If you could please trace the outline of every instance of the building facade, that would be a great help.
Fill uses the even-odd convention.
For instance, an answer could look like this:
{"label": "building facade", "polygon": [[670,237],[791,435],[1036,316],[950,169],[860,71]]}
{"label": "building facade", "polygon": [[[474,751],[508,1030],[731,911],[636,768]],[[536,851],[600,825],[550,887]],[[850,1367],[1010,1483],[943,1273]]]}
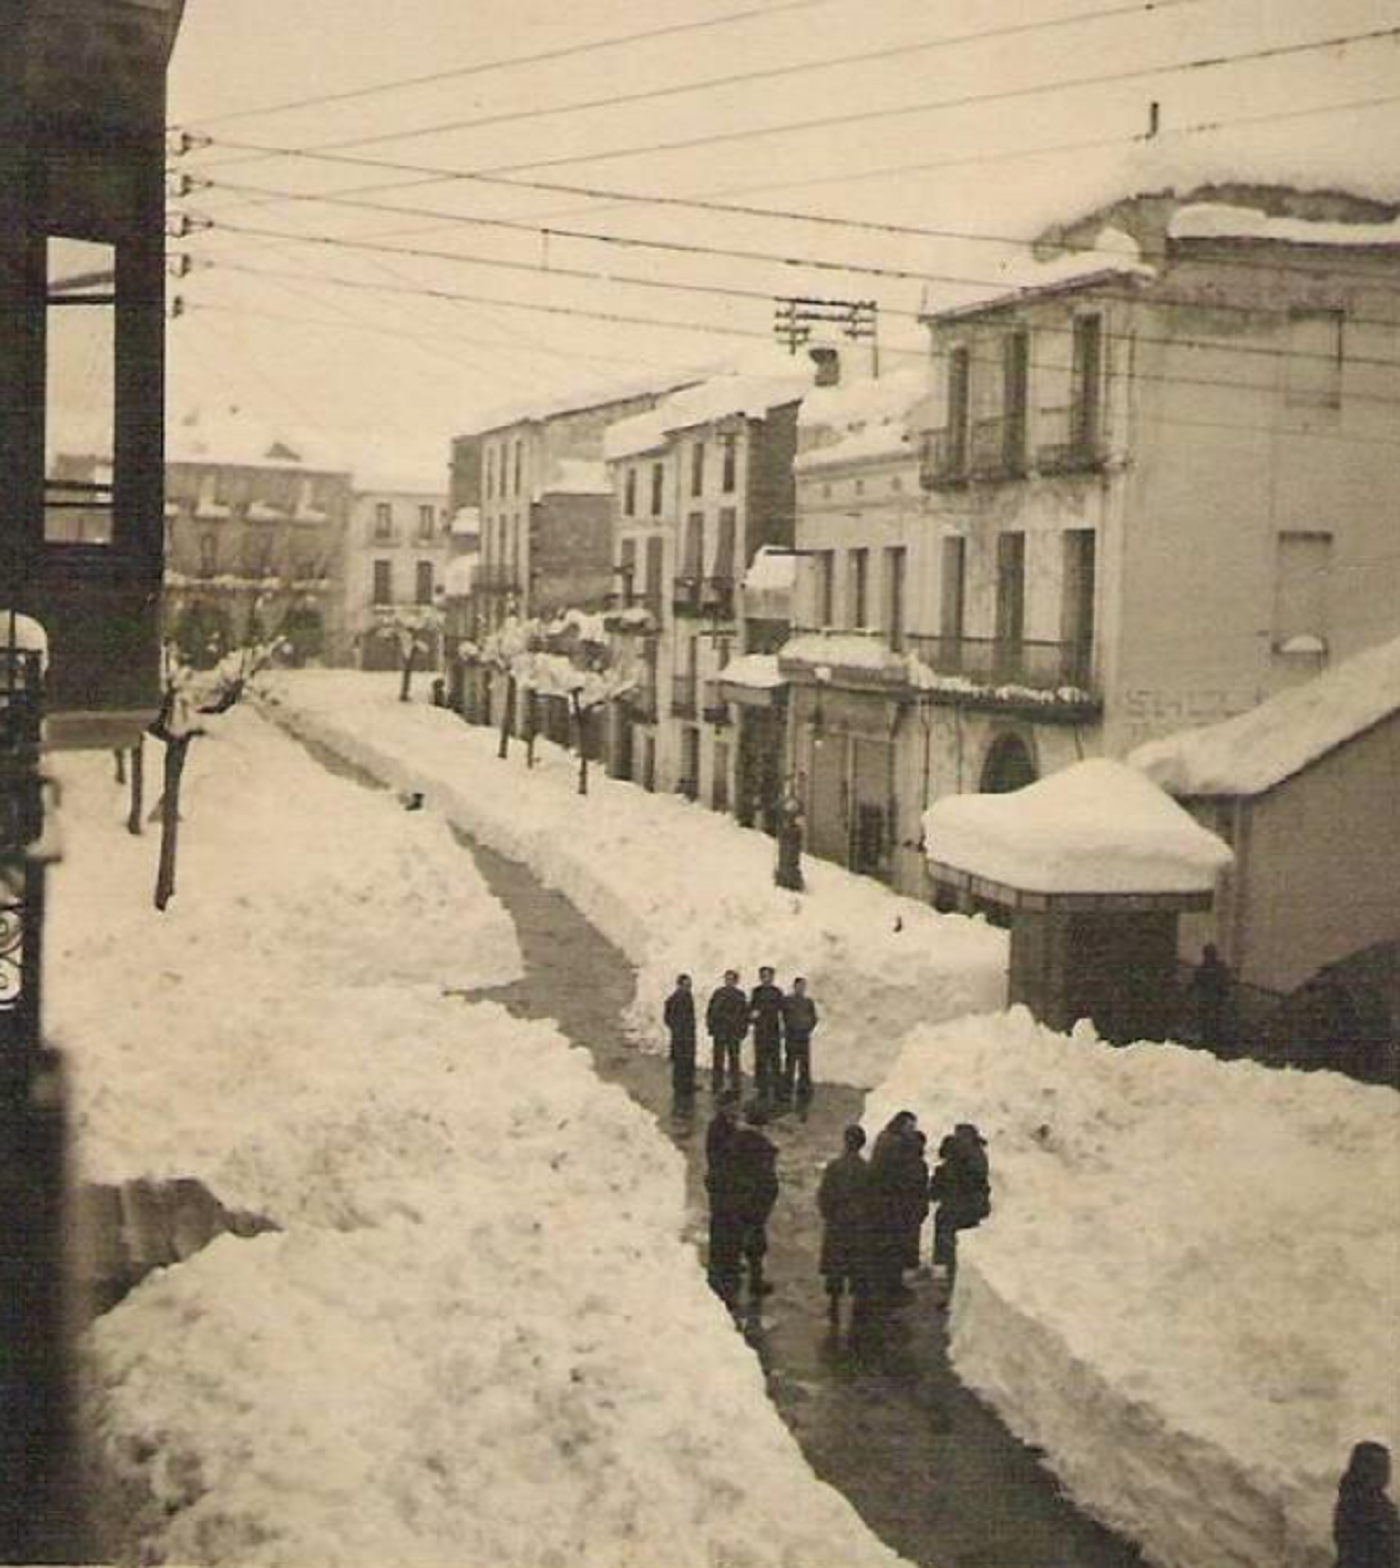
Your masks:
{"label": "building facade", "polygon": [[[1211,192],[1211,203],[1135,197],[1059,233],[1053,259],[1028,262],[993,297],[931,316],[931,396],[908,420],[919,446],[920,520],[900,522],[898,505],[841,509],[838,479],[852,504],[862,464],[803,459],[799,505],[804,549],[799,617],[815,630],[785,649],[812,848],[885,876],[909,893],[924,892],[915,825],[927,803],[949,792],[1013,789],[1091,753],[1119,755],[1152,736],[1231,715],[1400,629],[1400,564],[1393,545],[1400,490],[1394,415],[1400,393],[1400,238],[1392,208],[1276,190]],[[848,734],[835,764],[825,759],[838,723]]]}
{"label": "building facade", "polygon": [[[344,593],[340,620],[352,662],[364,670],[396,670],[402,662],[396,628],[425,611],[442,611],[446,590],[447,565],[451,552],[451,534],[446,495],[425,489],[378,489],[355,490],[341,560],[340,582]],[[442,630],[429,626],[420,634],[425,647],[419,666],[439,668],[442,650]]]}

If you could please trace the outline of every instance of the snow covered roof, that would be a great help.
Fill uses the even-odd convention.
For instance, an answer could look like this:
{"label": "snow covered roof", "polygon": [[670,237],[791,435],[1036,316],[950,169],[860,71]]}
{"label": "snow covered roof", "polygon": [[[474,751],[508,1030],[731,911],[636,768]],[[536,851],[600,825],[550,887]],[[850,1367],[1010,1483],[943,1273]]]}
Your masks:
{"label": "snow covered roof", "polygon": [[1028,893],[1199,893],[1213,890],[1217,873],[1233,862],[1232,851],[1140,772],[1114,759],[1096,758],[1080,762],[1020,790],[1002,794],[954,795],[939,800],[924,813],[926,852],[930,860]]}
{"label": "snow covered roof", "polygon": [[1350,658],[1303,684],[1286,689],[1245,713],[1213,725],[1184,731],[1138,747],[1127,761],[1176,796],[1257,795],[1274,787],[1320,757],[1400,709],[1400,637]]}
{"label": "snow covered roof", "polygon": [[213,414],[197,409],[168,429],[166,458],[171,462],[212,463],[289,469],[341,467],[322,446],[322,441],[310,433],[260,419],[235,406]]}
{"label": "snow covered roof", "polygon": [[1316,246],[1400,246],[1400,217],[1386,223],[1353,223],[1270,216],[1255,208],[1205,202],[1186,205],[1173,214],[1168,227],[1169,238],[1176,240],[1205,239],[1230,239],[1263,240]]}
{"label": "snow covered roof", "polygon": [[906,663],[902,656],[893,652],[882,636],[856,632],[814,631],[802,633],[788,640],[781,649],[779,657],[786,663],[798,663],[815,669],[818,674],[827,667],[867,671],[873,674],[905,673]]}
{"label": "snow covered roof", "polygon": [[443,577],[444,592],[449,597],[466,597],[471,594],[479,557],[474,553],[450,557],[445,566]]}
{"label": "snow covered roof", "polygon": [[1108,226],[1100,231],[1091,249],[1068,252],[1044,261],[1019,256],[999,266],[997,278],[977,297],[931,314],[926,319],[935,322],[949,321],[1035,295],[1123,279],[1148,281],[1156,276],[1156,269],[1142,261],[1137,241],[1121,230]]}
{"label": "snow covered roof", "polygon": [[19,652],[38,653],[41,672],[47,668],[49,651],[47,632],[42,623],[33,617],[4,608],[0,608],[0,651],[7,651],[12,648]]}
{"label": "snow covered roof", "polygon": [[604,456],[607,461],[616,461],[658,449],[666,445],[668,421],[662,411],[650,410],[613,423],[604,431]]}
{"label": "snow covered roof", "polygon": [[450,532],[455,537],[465,537],[480,534],[480,508],[473,506],[461,506],[452,514]]}
{"label": "snow covered roof", "polygon": [[745,654],[732,659],[719,673],[718,677],[720,681],[751,688],[767,690],[784,686],[786,682],[779,669],[778,656],[774,654]]}
{"label": "snow covered roof", "polygon": [[581,413],[648,396],[661,398],[687,383],[681,378],[662,379],[652,376],[599,385],[595,388],[562,392],[552,397],[543,395],[513,403],[506,403],[489,410],[470,427],[468,434],[487,435],[520,423],[541,421],[560,417],[573,413]]}
{"label": "snow covered roof", "polygon": [[743,586],[749,592],[790,593],[795,586],[797,559],[794,555],[763,546],[756,553],[744,577]]}
{"label": "snow covered roof", "polygon": [[554,463],[550,476],[535,499],[544,494],[610,495],[612,487],[603,461],[569,457],[561,457]]}
{"label": "snow covered roof", "polygon": [[799,426],[813,443],[797,456],[794,466],[798,471],[839,463],[888,456],[913,456],[907,440],[909,415],[928,397],[927,376],[922,369],[910,369],[879,378],[864,377],[833,387],[815,388],[804,397],[799,414]]}

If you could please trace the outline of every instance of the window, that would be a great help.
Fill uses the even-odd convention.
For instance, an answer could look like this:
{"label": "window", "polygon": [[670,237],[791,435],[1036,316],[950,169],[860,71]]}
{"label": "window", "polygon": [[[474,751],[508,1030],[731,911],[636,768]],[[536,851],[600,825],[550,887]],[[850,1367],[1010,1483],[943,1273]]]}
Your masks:
{"label": "window", "polygon": [[940,635],[946,642],[961,641],[964,634],[966,542],[963,537],[945,537],[942,544],[940,595]]}
{"label": "window", "polygon": [[620,541],[619,554],[619,575],[621,600],[626,607],[633,603],[635,589],[637,542],[635,538],[627,538]]}
{"label": "window", "polygon": [[419,506],[418,511],[420,540],[432,540],[435,534],[436,519],[435,508],[431,505],[425,504]]}
{"label": "window", "polygon": [[735,436],[729,435],[723,438],[722,447],[722,490],[727,493],[733,492],[737,482],[737,440]]}
{"label": "window", "polygon": [[659,462],[651,464],[651,513],[653,517],[660,516],[663,510],[664,498],[664,481],[665,473],[663,464]]}
{"label": "window", "polygon": [[373,539],[382,541],[391,539],[393,534],[392,504],[388,502],[375,503]]}
{"label": "window", "polygon": [[1324,654],[1327,647],[1329,586],[1332,562],[1333,537],[1330,532],[1281,532],[1277,539],[1273,641],[1275,652]]}
{"label": "window", "polygon": [[891,488],[892,492],[899,493],[903,491],[903,477],[897,474],[892,476],[891,481]]}
{"label": "window", "polygon": [[1061,624],[1061,640],[1064,647],[1064,673],[1066,678],[1082,686],[1087,684],[1091,665],[1095,623],[1096,535],[1092,529],[1071,529],[1062,534],[1062,560],[1063,568]]}
{"label": "window", "polygon": [[1099,437],[1100,388],[1102,365],[1102,341],[1101,318],[1095,314],[1075,317],[1072,331],[1072,378],[1070,439],[1075,452],[1086,455],[1096,449]]}
{"label": "window", "polygon": [[967,469],[970,374],[970,351],[965,345],[951,349],[948,365],[945,467],[950,474],[964,474]]}
{"label": "window", "polygon": [[485,494],[488,499],[493,498],[495,493],[495,447],[488,445],[486,449],[485,478]]}
{"label": "window", "polygon": [[885,550],[885,615],[889,644],[892,650],[901,651],[904,644],[905,620],[905,596],[906,550],[902,547],[892,547]]}
{"label": "window", "polygon": [[206,577],[215,575],[217,570],[217,537],[212,531],[202,534],[199,541],[200,559],[200,573]]}
{"label": "window", "polygon": [[1025,534],[1019,531],[1005,531],[997,536],[996,635],[998,642],[1009,648],[1019,646],[1024,634]]}
{"label": "window", "polygon": [[623,508],[625,516],[632,517],[636,515],[637,481],[637,472],[635,466],[629,466],[625,472],[624,485],[624,501]]}
{"label": "window", "polygon": [[834,624],[835,552],[831,550],[823,550],[816,556],[817,578],[816,607],[817,623],[819,627],[828,628]]}
{"label": "window", "polygon": [[109,545],[112,541],[117,369],[116,360],[115,249],[111,245],[51,236],[46,247],[47,281],[45,411],[45,538],[48,542]]}
{"label": "window", "polygon": [[695,512],[688,515],[685,537],[685,546],[682,575],[692,579],[699,579],[703,574],[704,552],[704,513]]}
{"label": "window", "polygon": [[721,508],[718,520],[718,530],[712,574],[719,579],[732,580],[734,576],[734,564],[736,537],[736,510],[732,507]]}
{"label": "window", "polygon": [[661,612],[664,552],[664,541],[661,537],[653,536],[646,540],[645,591],[648,607],[654,616],[659,619]]}
{"label": "window", "polygon": [[377,605],[386,605],[393,603],[392,572],[392,560],[378,559],[373,562],[373,575],[372,602]]}
{"label": "window", "polygon": [[697,441],[692,445],[691,456],[691,496],[699,496],[703,493],[704,483],[705,453],[705,442]]}
{"label": "window", "polygon": [[865,547],[848,551],[848,624],[853,629],[862,629],[868,624],[868,588],[869,552]]}
{"label": "window", "polygon": [[429,605],[433,602],[434,582],[434,567],[432,561],[420,561],[416,562],[415,581],[415,602],[420,605]]}
{"label": "window", "polygon": [[1341,393],[1344,313],[1336,310],[1295,310],[1290,312],[1288,338],[1286,400],[1289,407],[1340,408]]}
{"label": "window", "polygon": [[517,437],[514,444],[514,495],[519,496],[522,490],[523,458],[523,441]]}
{"label": "window", "polygon": [[1024,470],[1027,426],[1026,416],[1028,388],[1029,336],[1025,331],[1014,331],[1003,340],[1003,433],[1002,457],[1005,473],[1020,474]]}

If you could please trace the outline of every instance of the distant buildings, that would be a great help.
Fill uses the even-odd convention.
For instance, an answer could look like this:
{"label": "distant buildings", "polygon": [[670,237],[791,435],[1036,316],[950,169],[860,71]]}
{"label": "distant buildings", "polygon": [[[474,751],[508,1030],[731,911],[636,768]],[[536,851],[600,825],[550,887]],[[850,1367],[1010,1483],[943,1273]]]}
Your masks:
{"label": "distant buildings", "polygon": [[[357,488],[352,499],[348,531],[342,552],[343,626],[352,662],[367,670],[396,670],[402,661],[395,627],[413,618],[414,612],[443,611],[452,538],[445,494],[421,488]],[[441,659],[442,628],[426,625],[422,632],[422,666],[437,668]]]}

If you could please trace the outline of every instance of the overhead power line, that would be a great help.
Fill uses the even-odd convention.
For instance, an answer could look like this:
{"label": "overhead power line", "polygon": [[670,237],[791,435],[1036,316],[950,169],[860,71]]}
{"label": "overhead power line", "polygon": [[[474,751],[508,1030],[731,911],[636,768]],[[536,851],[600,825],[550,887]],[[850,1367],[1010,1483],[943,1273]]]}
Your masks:
{"label": "overhead power line", "polygon": [[471,173],[499,175],[680,151],[777,135],[871,122],[984,104],[1011,102],[1059,92],[1220,68],[1228,65],[1291,57],[1326,49],[1394,39],[1400,35],[1400,27],[1394,26],[1238,52],[1205,56],[1172,63],[1114,71],[897,106],[869,108],[763,126],[706,133],[702,135],[607,149],[581,151],[551,158],[529,159],[475,169]]}
{"label": "overhead power line", "polygon": [[[494,113],[327,141],[305,150],[323,152],[351,149],[517,123],[566,114],[623,107],[736,86],[790,78],[818,72],[925,54],[980,42],[1018,37],[1093,21],[1152,15],[1175,8],[1213,3],[1213,0],[1128,0],[1122,3],[1031,22],[1021,22],[977,31],[853,52],[825,59],[758,68],[626,93],[616,93],[559,104],[515,108]],[[252,152],[204,166],[213,169],[284,155],[276,152]]]}
{"label": "overhead power line", "polygon": [[836,0],[775,0],[771,3],[712,18],[700,18],[514,56],[507,56],[412,76],[398,78],[341,91],[305,96],[268,105],[227,112],[197,120],[195,124],[204,126],[319,107],[495,72],[561,60],[637,43],[686,34],[836,3]]}

